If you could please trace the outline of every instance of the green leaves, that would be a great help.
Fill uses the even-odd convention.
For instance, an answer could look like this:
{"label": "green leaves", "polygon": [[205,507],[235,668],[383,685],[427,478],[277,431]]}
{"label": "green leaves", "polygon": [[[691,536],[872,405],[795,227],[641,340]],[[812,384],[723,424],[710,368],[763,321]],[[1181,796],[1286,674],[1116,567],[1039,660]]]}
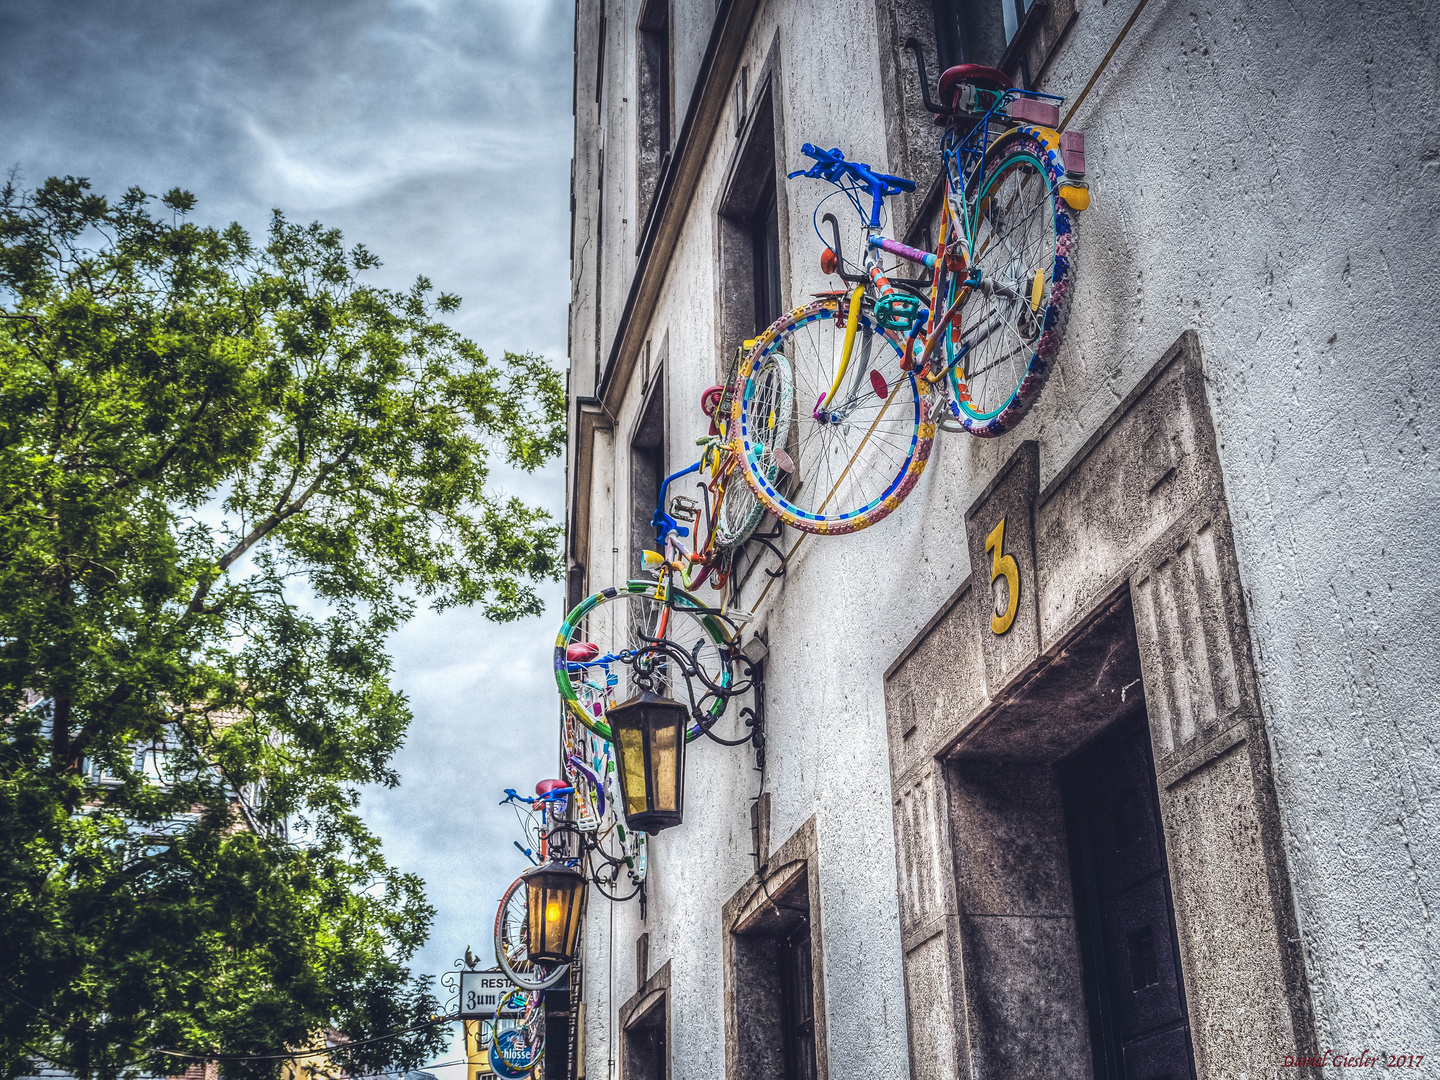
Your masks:
{"label": "green leaves", "polygon": [[[28,1055],[49,1056],[86,1076],[171,1067],[145,1048],[255,1055],[308,1044],[329,1023],[356,1040],[409,1025],[435,1002],[404,966],[430,922],[420,882],[391,868],[354,812],[359,784],[396,782],[389,764],[411,718],[405,699],[391,688],[385,641],[423,599],[438,608],[474,603],[502,622],[541,610],[534,584],[560,576],[560,526],[541,511],[491,488],[491,457],[527,471],[543,466],[563,446],[565,405],[561,376],[537,356],[508,353],[498,364],[439,320],[460,302],[422,278],[402,293],[360,279],[379,260],[329,228],[294,225],[277,212],[262,245],[235,224],[221,231],[188,222],[196,199],[177,188],[158,201],[134,188],[113,205],[70,177],[27,194],[0,188],[0,718],[0,967],[11,996],[0,999],[0,1066],[6,1077],[28,1070]],[[352,1052],[357,1068],[418,1061],[438,1036],[427,1031]],[[265,1075],[271,1063],[228,1063],[228,1075]]]}

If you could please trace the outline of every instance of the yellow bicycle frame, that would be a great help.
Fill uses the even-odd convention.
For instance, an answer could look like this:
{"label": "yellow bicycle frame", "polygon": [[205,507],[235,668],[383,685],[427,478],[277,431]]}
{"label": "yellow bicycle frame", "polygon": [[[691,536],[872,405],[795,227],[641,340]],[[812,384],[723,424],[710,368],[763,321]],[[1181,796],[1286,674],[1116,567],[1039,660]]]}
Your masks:
{"label": "yellow bicycle frame", "polygon": [[841,359],[831,387],[823,399],[816,407],[817,412],[823,409],[828,409],[838,393],[848,367],[853,350],[860,315],[861,301],[864,289],[863,285],[857,285],[850,295],[846,332],[843,344]]}

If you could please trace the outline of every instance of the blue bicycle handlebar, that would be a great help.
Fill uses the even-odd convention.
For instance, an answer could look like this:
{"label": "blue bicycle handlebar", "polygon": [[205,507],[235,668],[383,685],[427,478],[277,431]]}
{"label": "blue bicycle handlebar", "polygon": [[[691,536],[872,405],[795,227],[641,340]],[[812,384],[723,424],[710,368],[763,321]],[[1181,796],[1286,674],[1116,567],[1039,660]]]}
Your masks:
{"label": "blue bicycle handlebar", "polygon": [[559,801],[573,792],[573,787],[567,786],[553,789],[545,794],[532,797],[521,796],[513,789],[504,789],[506,797],[497,805],[504,805],[513,801],[522,802],[532,806],[537,803]]}
{"label": "blue bicycle handlebar", "polygon": [[840,186],[847,179],[853,180],[856,185],[871,195],[872,203],[869,225],[873,228],[879,228],[879,211],[884,199],[891,195],[912,192],[917,188],[915,182],[901,177],[876,172],[868,164],[846,160],[838,148],[823,150],[807,142],[802,145],[801,152],[817,162],[810,169],[789,173],[787,178],[805,177],[823,179]]}

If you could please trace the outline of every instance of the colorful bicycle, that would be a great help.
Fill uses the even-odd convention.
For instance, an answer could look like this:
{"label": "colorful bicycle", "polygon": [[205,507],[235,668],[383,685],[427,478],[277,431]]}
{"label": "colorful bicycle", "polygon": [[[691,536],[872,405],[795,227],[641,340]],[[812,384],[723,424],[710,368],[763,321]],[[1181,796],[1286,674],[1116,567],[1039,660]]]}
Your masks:
{"label": "colorful bicycle", "polygon": [[[1057,133],[1060,97],[1013,88],[1004,73],[975,64],[949,68],[940,78],[941,107],[932,103],[922,60],[916,48],[926,107],[945,120],[942,149],[945,183],[936,251],[923,251],[882,234],[885,199],[916,190],[913,182],[846,159],[839,149],[801,148],[816,164],[790,175],[828,180],[861,217],[864,239],[859,264],[846,260],[835,215],[816,209],[816,231],[826,245],[820,265],[847,285],[793,310],[764,331],[742,363],[732,395],[731,428],[747,482],[761,503],[783,522],[805,532],[850,533],[883,519],[907,496],[926,466],[937,421],[980,437],[996,437],[1013,428],[1040,394],[1061,338],[1070,290],[1070,262],[1075,246],[1074,211],[1088,206],[1082,135]],[[775,433],[764,383],[788,367],[797,407],[783,438]],[[896,277],[885,256],[923,268],[925,276],[911,280]],[[819,230],[823,222],[832,228],[828,242]]]}
{"label": "colorful bicycle", "polygon": [[[544,964],[529,957],[529,928],[526,881],[522,875],[511,884],[501,898],[497,912],[494,933],[495,958],[509,980],[522,990],[539,991],[555,985],[568,973],[568,965]],[[572,789],[559,780],[546,780],[537,785],[535,797],[520,796],[510,788],[500,805],[513,805],[519,813],[527,843],[516,842],[516,847],[537,866],[550,860],[551,820],[554,815],[563,811]]]}
{"label": "colorful bicycle", "polygon": [[[502,996],[490,1025],[488,1044],[488,1058],[491,1072],[505,1080],[523,1080],[531,1076],[543,1059],[545,1045],[543,996],[540,992],[517,989]],[[520,1012],[519,1018],[508,1019],[505,1014]]]}

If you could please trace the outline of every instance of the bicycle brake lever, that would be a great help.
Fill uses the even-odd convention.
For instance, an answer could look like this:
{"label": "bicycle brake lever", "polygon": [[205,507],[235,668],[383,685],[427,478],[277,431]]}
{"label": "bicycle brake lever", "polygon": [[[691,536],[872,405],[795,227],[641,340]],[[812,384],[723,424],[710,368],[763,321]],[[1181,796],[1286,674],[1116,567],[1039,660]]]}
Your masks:
{"label": "bicycle brake lever", "polygon": [[848,274],[844,269],[845,263],[841,248],[838,222],[834,214],[826,213],[821,220],[828,223],[831,227],[832,233],[832,251],[836,254],[837,271],[842,280],[851,284],[864,284],[868,279],[865,275]]}

